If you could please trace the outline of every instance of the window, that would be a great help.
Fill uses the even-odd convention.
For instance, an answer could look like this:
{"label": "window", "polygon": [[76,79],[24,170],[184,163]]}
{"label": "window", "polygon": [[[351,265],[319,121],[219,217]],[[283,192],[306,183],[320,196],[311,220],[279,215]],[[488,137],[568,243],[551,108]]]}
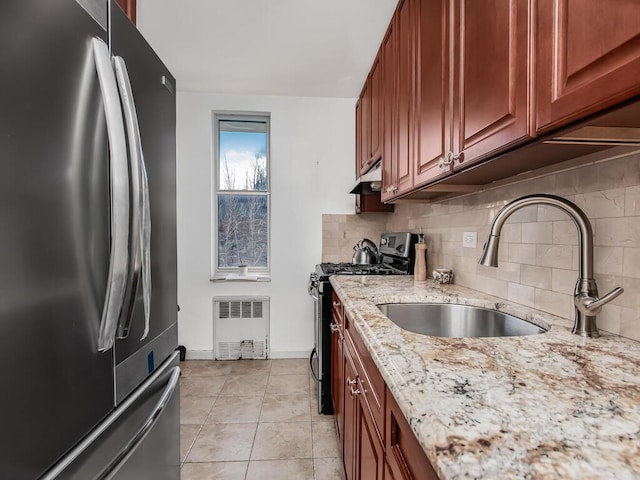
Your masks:
{"label": "window", "polygon": [[252,272],[269,272],[269,223],[270,213],[269,142],[269,114],[249,115],[215,113],[214,118],[214,232],[214,272],[235,271],[239,265],[247,265]]}

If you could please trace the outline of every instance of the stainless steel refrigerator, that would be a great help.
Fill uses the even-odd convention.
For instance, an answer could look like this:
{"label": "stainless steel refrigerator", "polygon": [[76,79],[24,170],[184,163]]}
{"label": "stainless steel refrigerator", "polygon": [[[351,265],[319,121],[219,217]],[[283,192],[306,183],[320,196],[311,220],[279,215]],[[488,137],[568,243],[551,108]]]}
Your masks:
{"label": "stainless steel refrigerator", "polygon": [[177,341],[175,150],[175,79],[117,5],[106,0],[2,0],[0,8],[0,262],[0,479],[22,480],[45,479],[179,479],[179,407]]}

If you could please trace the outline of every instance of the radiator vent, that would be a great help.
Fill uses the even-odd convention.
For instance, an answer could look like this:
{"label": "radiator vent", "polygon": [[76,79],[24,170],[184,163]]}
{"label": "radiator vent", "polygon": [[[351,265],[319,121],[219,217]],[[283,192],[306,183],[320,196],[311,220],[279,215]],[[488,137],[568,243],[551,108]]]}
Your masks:
{"label": "radiator vent", "polygon": [[268,297],[253,298],[239,297],[229,297],[223,298],[217,297],[213,299],[214,303],[213,331],[214,337],[214,356],[216,360],[260,359],[268,359],[268,312],[269,301]]}
{"label": "radiator vent", "polygon": [[228,301],[219,301],[219,318],[224,319],[229,319],[234,318],[238,319],[243,318],[263,318],[264,304],[264,300],[230,300]]}

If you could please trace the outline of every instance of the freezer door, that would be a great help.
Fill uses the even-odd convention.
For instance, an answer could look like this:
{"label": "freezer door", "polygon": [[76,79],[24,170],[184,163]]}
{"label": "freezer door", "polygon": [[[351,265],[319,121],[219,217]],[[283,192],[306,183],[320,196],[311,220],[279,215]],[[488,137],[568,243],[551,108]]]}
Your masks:
{"label": "freezer door", "polygon": [[[150,268],[145,271],[144,254],[132,257],[127,297],[120,321],[119,338],[116,342],[116,398],[119,403],[160,363],[177,348],[177,294],[175,130],[176,126],[175,79],[139,32],[114,1],[110,1],[111,47],[117,70],[123,70],[131,90],[131,99],[123,98],[125,117],[129,114],[126,99],[135,106],[135,119],[139,128],[142,164],[148,185],[147,191],[151,230],[150,241]],[[147,286],[151,292],[148,328],[145,316],[144,287],[145,272],[150,270],[150,280]],[[136,225],[132,225],[132,247],[144,248],[144,242],[139,236],[136,244]],[[129,148],[136,149],[135,129],[128,128]],[[144,175],[132,195],[141,199],[136,192],[144,194]],[[143,218],[145,210],[137,203],[139,216]],[[132,221],[139,222],[133,214]],[[131,151],[134,159],[137,151]]]}
{"label": "freezer door", "polygon": [[108,417],[93,432],[53,469],[40,480],[178,480],[180,476],[179,437],[179,379],[178,354],[176,353],[163,364]]}
{"label": "freezer door", "polygon": [[113,409],[113,348],[99,353],[98,338],[107,285],[110,250],[109,150],[105,116],[92,45],[93,37],[106,38],[105,30],[75,0],[3,0],[0,4],[0,232],[0,376],[3,385],[0,400],[1,447],[0,452],[0,479],[34,480],[76,444]]}

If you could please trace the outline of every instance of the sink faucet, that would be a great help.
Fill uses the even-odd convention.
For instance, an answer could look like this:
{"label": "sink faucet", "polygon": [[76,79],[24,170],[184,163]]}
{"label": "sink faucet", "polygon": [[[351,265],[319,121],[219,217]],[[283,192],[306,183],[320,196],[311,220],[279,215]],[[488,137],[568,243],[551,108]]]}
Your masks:
{"label": "sink faucet", "polygon": [[579,242],[579,276],[574,291],[575,322],[571,333],[588,337],[598,337],[599,335],[596,323],[596,316],[604,305],[622,294],[624,290],[619,286],[601,298],[599,297],[596,282],[593,275],[593,236],[591,224],[584,212],[573,203],[565,199],[554,195],[537,194],[522,197],[512,201],[503,207],[494,218],[491,227],[489,236],[484,246],[483,254],[478,262],[482,265],[494,267],[498,267],[498,249],[501,229],[508,217],[516,211],[526,206],[537,205],[547,205],[555,207],[563,211],[572,219],[578,230]]}

